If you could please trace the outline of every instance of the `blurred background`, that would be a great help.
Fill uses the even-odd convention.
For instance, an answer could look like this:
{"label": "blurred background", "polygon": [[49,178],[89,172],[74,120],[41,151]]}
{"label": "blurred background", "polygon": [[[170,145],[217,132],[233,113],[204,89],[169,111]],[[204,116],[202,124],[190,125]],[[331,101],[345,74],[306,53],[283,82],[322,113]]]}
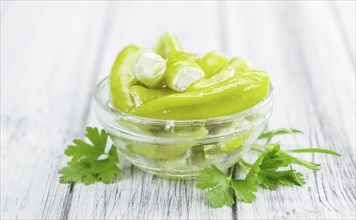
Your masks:
{"label": "blurred background", "polygon": [[[290,143],[296,145],[325,147],[344,153],[343,162],[330,165],[327,172],[334,174],[343,169],[340,175],[354,176],[355,149],[355,1],[170,1],[116,1],[1,1],[1,187],[2,215],[7,218],[18,217],[48,218],[69,217],[99,217],[82,209],[65,210],[63,203],[70,200],[67,187],[58,184],[57,169],[64,162],[63,153],[66,144],[75,136],[81,136],[87,124],[96,123],[92,111],[92,93],[96,83],[110,72],[114,60],[121,49],[127,44],[136,44],[142,47],[153,47],[162,33],[169,31],[176,35],[186,51],[203,54],[213,50],[221,51],[230,57],[240,56],[252,61],[256,68],[269,71],[274,89],[274,111],[271,121],[271,127],[296,127],[308,134],[298,139],[291,139]],[[344,198],[331,194],[337,209],[344,210],[342,214],[326,207],[313,206],[320,217],[354,216],[352,205]],[[240,212],[240,218],[253,214],[273,217],[275,213],[267,212],[269,205],[256,203],[252,212]],[[331,179],[324,189],[332,191],[344,190],[344,184],[340,189],[338,182]],[[86,203],[90,198],[76,202],[91,208],[95,203]],[[291,199],[291,204],[304,202]],[[309,217],[306,211],[299,216]],[[315,201],[311,193],[308,201]],[[318,162],[328,161],[323,156]],[[168,207],[157,207],[166,211]],[[20,159],[21,163],[13,160]]]}
{"label": "blurred background", "polygon": [[28,114],[34,113],[30,118],[38,123],[47,123],[35,128],[47,130],[48,123],[63,123],[52,118],[76,115],[69,129],[67,124],[52,126],[63,126],[71,132],[79,132],[88,119],[91,94],[95,84],[100,79],[109,74],[114,60],[121,49],[128,44],[136,44],[142,47],[153,47],[162,33],[168,31],[177,35],[186,51],[203,54],[212,50],[221,51],[230,57],[241,56],[253,62],[256,68],[268,71],[275,89],[275,113],[272,121],[281,125],[292,123],[296,126],[307,128],[307,120],[300,120],[301,114],[322,117],[323,126],[328,126],[331,133],[343,131],[353,143],[355,138],[355,1],[260,1],[256,2],[242,1],[235,2],[227,1],[216,2],[186,1],[133,1],[106,2],[90,1],[29,1],[1,1],[1,97],[4,104],[2,108],[3,124],[15,117],[14,113],[19,114],[28,120]]}

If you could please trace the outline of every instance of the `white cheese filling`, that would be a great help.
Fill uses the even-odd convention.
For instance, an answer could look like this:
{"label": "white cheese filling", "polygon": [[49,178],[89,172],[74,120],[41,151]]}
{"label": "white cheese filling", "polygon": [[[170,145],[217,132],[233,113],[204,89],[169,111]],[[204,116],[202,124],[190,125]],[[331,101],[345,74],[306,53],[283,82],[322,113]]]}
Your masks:
{"label": "white cheese filling", "polygon": [[152,51],[148,49],[140,49],[136,55],[135,59],[132,66],[132,70],[136,78],[141,82],[150,87],[154,86],[161,81],[164,75],[166,68],[166,61],[160,56]]}
{"label": "white cheese filling", "polygon": [[174,77],[172,81],[172,85],[174,90],[179,91],[183,91],[185,90],[191,85],[199,80],[204,77],[204,73],[201,69],[192,67],[187,67],[179,70],[177,74]]}

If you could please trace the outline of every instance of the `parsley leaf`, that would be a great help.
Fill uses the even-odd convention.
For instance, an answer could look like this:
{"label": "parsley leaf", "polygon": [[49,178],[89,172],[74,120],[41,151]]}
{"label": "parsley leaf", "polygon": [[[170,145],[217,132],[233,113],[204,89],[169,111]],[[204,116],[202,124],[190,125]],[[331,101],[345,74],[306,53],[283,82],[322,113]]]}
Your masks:
{"label": "parsley leaf", "polygon": [[263,160],[261,164],[260,165],[260,169],[263,170],[275,170],[279,168],[280,167],[284,167],[288,166],[291,162],[290,158],[280,152],[280,145],[278,144],[276,144],[271,150],[266,152],[267,153],[262,154],[263,158]]}
{"label": "parsley leaf", "polygon": [[[289,150],[281,150],[281,146],[279,143],[273,144],[269,143],[275,135],[302,133],[299,129],[287,129],[283,128],[273,131],[263,132],[258,139],[268,139],[264,145],[253,144],[252,149],[260,154],[252,165],[243,159],[231,167],[230,176],[226,175],[222,172],[214,165],[206,168],[201,172],[196,181],[196,187],[203,190],[210,189],[205,194],[205,196],[212,207],[232,206],[235,202],[232,193],[234,193],[237,199],[249,203],[256,199],[254,192],[257,192],[257,185],[272,190],[277,189],[279,185],[290,186],[303,186],[305,182],[303,174],[293,169],[292,164],[300,165],[312,170],[319,170],[321,165],[295,157],[292,153],[319,153],[328,154],[336,156],[342,155],[330,150],[319,148],[308,148]],[[234,169],[237,165],[247,171],[245,179],[234,179],[232,176]]]}
{"label": "parsley leaf", "polygon": [[97,128],[87,127],[85,136],[89,139],[90,143],[77,139],[73,141],[74,145],[69,145],[65,151],[65,155],[72,157],[71,161],[68,162],[66,167],[63,168],[58,172],[63,175],[60,178],[60,183],[81,182],[87,185],[97,182],[109,183],[113,181],[121,171],[117,165],[119,161],[117,150],[112,144],[107,152],[107,142],[108,134],[102,129],[100,133]]}
{"label": "parsley leaf", "polygon": [[243,201],[247,203],[252,203],[256,198],[254,192],[257,192],[257,190],[256,186],[253,181],[245,180],[232,180],[231,185],[231,186],[234,190],[236,198],[241,201]]}
{"label": "parsley leaf", "polygon": [[[289,159],[292,163],[300,165],[312,170],[319,170],[321,165],[316,163],[311,162],[298,158],[290,154],[291,153],[298,151],[295,153],[307,153],[312,152],[330,154],[339,156],[340,154],[330,150],[315,148],[315,150],[311,150],[314,148],[305,148],[307,149],[291,150],[287,151],[279,150],[280,152],[279,154],[284,156],[284,157]],[[258,145],[256,143],[252,149],[259,152],[265,152],[260,148],[265,148],[265,150],[269,151],[273,151],[274,147],[278,145],[280,149],[280,144],[274,144]]]}
{"label": "parsley leaf", "polygon": [[212,188],[220,184],[226,180],[227,178],[227,176],[214,165],[210,166],[212,167],[208,167],[202,170],[200,175],[198,179],[197,177],[196,183],[196,187],[200,189]]}
{"label": "parsley leaf", "polygon": [[[301,131],[294,129],[278,129],[274,131],[265,132],[259,136],[259,139],[267,139],[267,142],[263,145],[256,144],[251,148],[261,154],[252,165],[242,159],[231,167],[229,176],[226,175],[214,165],[203,169],[197,178],[196,187],[203,190],[207,189],[205,196],[211,206],[216,208],[224,206],[231,206],[235,203],[235,199],[248,203],[250,203],[256,199],[257,186],[275,190],[281,185],[288,186],[303,186],[305,182],[302,174],[294,169],[293,170],[292,164],[300,165],[312,170],[319,170],[321,165],[295,157],[292,153],[320,153],[341,156],[340,154],[330,150],[319,148],[308,148],[289,150],[281,150],[281,144],[271,144],[270,142],[275,135],[301,133]],[[65,151],[66,155],[73,158],[67,164],[67,166],[59,170],[61,183],[81,182],[88,185],[98,182],[109,183],[113,181],[121,171],[118,165],[119,160],[118,153],[113,144],[107,148],[107,142],[108,134],[103,130],[100,131],[96,128],[88,127],[85,136],[89,139],[90,143],[77,139],[73,141],[73,145],[69,145]],[[247,170],[246,179],[235,179],[232,174],[237,165]]]}
{"label": "parsley leaf", "polygon": [[234,204],[234,200],[231,194],[230,188],[231,186],[231,182],[229,181],[224,181],[226,182],[222,182],[221,185],[220,185],[209,191],[205,194],[206,199],[208,200],[211,207],[215,208],[219,208],[225,205],[226,206],[231,206]]}
{"label": "parsley leaf", "polygon": [[321,164],[318,164],[301,159],[291,155],[284,151],[283,152],[282,154],[289,158],[291,161],[291,163],[297,164],[305,167],[312,170],[320,170],[321,166]]}
{"label": "parsley leaf", "polygon": [[230,176],[227,176],[222,172],[214,165],[210,167],[205,168],[201,173],[201,175],[197,178],[196,187],[200,189],[210,189],[205,195],[209,203],[212,207],[217,208],[224,206],[231,206],[234,204],[234,200],[230,190],[233,190],[237,199],[245,202],[250,203],[256,198],[254,194],[257,190],[255,185],[253,181],[245,180],[236,180],[232,178],[232,175],[234,167],[230,168],[232,169]]}
{"label": "parsley leaf", "polygon": [[108,158],[103,160],[97,160],[92,162],[92,169],[94,173],[98,174],[98,178],[99,178],[101,182],[108,183],[110,183],[121,171],[117,165],[119,161],[118,154],[116,148],[112,146],[109,152]]}
{"label": "parsley leaf", "polygon": [[[251,169],[247,175],[249,178],[254,177],[259,185],[269,189],[275,190],[280,185],[294,186],[292,185],[300,186],[304,185],[304,180],[302,174],[292,169],[291,165],[292,161],[289,156],[280,151],[280,144],[276,144],[273,148],[260,155],[260,156],[256,161],[253,167],[257,167],[260,169]],[[286,166],[290,166],[290,170],[280,170],[280,168],[288,167]]]}
{"label": "parsley leaf", "polygon": [[60,177],[60,183],[65,183],[76,182],[80,181],[86,185],[89,185],[94,183],[98,180],[97,179],[96,175],[92,172],[90,164],[85,162],[79,163],[75,161],[70,161],[67,167],[62,168],[59,172],[60,174],[64,174]]}

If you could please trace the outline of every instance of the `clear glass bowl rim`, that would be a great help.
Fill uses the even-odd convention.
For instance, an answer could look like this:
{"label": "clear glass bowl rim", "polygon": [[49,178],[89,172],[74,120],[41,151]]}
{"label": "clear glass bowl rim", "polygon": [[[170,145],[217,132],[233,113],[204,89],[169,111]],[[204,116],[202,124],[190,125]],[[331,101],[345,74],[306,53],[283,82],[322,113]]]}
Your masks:
{"label": "clear glass bowl rim", "polygon": [[101,91],[106,85],[109,81],[109,77],[107,76],[97,83],[94,95],[93,95],[97,105],[107,113],[114,116],[120,116],[130,121],[137,123],[160,125],[166,125],[168,122],[172,124],[178,125],[207,123],[211,124],[225,122],[223,121],[228,121],[244,117],[264,108],[269,105],[272,101],[273,97],[273,88],[270,82],[269,88],[269,92],[266,98],[260,102],[253,106],[247,109],[240,112],[228,115],[221,116],[210,118],[203,119],[181,120],[171,120],[157,119],[138,116],[123,112],[112,107],[105,102],[101,96]]}

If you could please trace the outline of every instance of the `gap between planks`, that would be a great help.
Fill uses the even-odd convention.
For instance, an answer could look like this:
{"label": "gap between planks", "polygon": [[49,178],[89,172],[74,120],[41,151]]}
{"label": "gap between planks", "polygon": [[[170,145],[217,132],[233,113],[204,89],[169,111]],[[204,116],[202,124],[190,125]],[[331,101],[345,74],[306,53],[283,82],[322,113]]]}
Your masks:
{"label": "gap between planks", "polygon": [[[106,13],[101,33],[101,36],[99,40],[100,41],[97,50],[98,51],[97,56],[95,67],[91,75],[90,85],[93,89],[97,80],[99,68],[102,62],[103,56],[105,52],[106,44],[107,43],[106,39],[109,33],[111,21],[114,13],[113,8],[108,5],[110,4],[107,4],[106,9]],[[73,196],[73,192],[75,187],[75,183],[71,183],[68,187],[68,192],[65,198],[63,206],[63,211],[61,215],[61,219],[68,219],[70,210],[71,208]],[[90,96],[88,98],[86,108],[84,109],[84,113],[82,118],[82,122],[81,129],[83,132],[87,126],[90,111],[90,107],[93,99],[92,100],[92,95],[90,92]],[[84,137],[84,135],[81,136]]]}

